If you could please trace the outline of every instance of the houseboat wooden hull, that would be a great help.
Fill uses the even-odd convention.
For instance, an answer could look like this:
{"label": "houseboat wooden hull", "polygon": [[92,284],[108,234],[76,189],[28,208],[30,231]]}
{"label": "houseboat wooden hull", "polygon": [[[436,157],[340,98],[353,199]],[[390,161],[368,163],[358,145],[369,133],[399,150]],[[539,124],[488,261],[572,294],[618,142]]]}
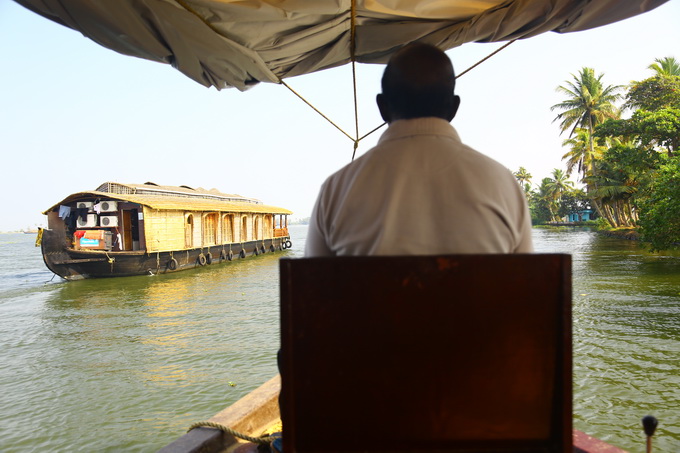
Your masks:
{"label": "houseboat wooden hull", "polygon": [[[278,397],[280,390],[280,377],[276,376],[229,407],[220,412],[207,421],[228,427],[249,436],[259,437],[266,433],[272,433],[272,427],[278,426],[280,419],[278,403]],[[257,444],[240,439],[232,435],[213,428],[200,427],[192,430],[173,442],[159,450],[158,453],[184,453],[195,452],[210,453],[214,452],[243,453],[258,453]],[[577,430],[573,430],[573,453],[626,453],[625,451]]]}
{"label": "houseboat wooden hull", "polygon": [[220,246],[211,246],[186,250],[158,252],[132,251],[78,250],[63,245],[57,233],[51,230],[43,230],[41,244],[44,263],[54,273],[67,280],[78,280],[86,278],[98,278],[162,274],[226,263],[262,254],[285,250],[292,244],[288,237],[277,238]]}
{"label": "houseboat wooden hull", "polygon": [[161,274],[203,267],[287,249],[292,245],[287,226],[287,217],[291,212],[282,208],[264,205],[257,200],[219,193],[215,190],[193,189],[186,186],[177,187],[161,186],[152,183],[134,184],[104,183],[95,191],[72,194],[46,211],[48,227],[40,232],[39,239],[45,264],[54,273],[67,280],[138,275]]}

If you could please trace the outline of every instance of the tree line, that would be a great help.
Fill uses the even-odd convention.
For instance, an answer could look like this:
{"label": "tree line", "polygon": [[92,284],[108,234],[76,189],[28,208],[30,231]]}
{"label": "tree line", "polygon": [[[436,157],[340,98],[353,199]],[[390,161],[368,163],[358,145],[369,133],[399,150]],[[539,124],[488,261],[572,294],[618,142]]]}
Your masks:
{"label": "tree line", "polygon": [[[565,96],[563,101],[552,106],[550,110],[558,112],[554,120],[559,122],[562,133],[568,133],[562,145],[568,150],[562,158],[566,165],[566,171],[557,168],[534,189],[531,183],[531,175],[522,167],[514,174],[528,196],[534,223],[557,222],[566,215],[590,210],[601,219],[600,223],[612,228],[634,228],[639,232],[641,239],[650,243],[653,250],[675,248],[680,242],[680,156],[677,152],[680,145],[680,64],[673,56],[654,60],[649,67],[653,75],[641,81],[634,81],[626,86],[607,85],[603,82],[604,74],[596,74],[595,69],[584,67],[556,89]],[[574,173],[584,189],[577,189],[569,178]]]}

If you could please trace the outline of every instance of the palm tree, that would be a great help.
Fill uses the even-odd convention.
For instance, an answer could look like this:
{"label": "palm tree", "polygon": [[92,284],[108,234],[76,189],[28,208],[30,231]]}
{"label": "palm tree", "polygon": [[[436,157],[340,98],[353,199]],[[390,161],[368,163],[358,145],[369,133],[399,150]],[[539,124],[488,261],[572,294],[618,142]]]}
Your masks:
{"label": "palm tree", "polygon": [[568,179],[567,174],[563,170],[555,168],[552,173],[552,177],[548,184],[548,189],[554,200],[559,201],[564,193],[574,190],[574,183]]}
{"label": "palm tree", "polygon": [[656,58],[654,63],[648,66],[648,68],[654,71],[657,76],[680,76],[680,63],[673,57],[666,57],[662,59]]}
{"label": "palm tree", "polygon": [[[602,81],[603,73],[597,76],[592,68],[583,67],[577,76],[572,74],[573,80],[557,87],[557,91],[567,95],[566,100],[551,107],[551,111],[562,110],[553,121],[561,120],[561,133],[571,128],[569,139],[573,136],[579,128],[586,129],[588,136],[588,151],[591,157],[596,154],[593,137],[595,127],[609,118],[617,118],[620,113],[614,103],[622,97],[619,93],[621,86],[603,86]],[[603,216],[599,201],[594,198],[593,203],[599,214]]]}
{"label": "palm tree", "polygon": [[531,182],[532,176],[524,167],[520,167],[518,171],[513,173],[521,187],[524,187]]}
{"label": "palm tree", "polygon": [[566,173],[569,177],[576,167],[578,173],[581,175],[580,180],[582,182],[592,173],[594,166],[594,162],[602,156],[603,150],[600,146],[593,145],[593,150],[591,153],[590,144],[590,135],[586,129],[580,128],[576,128],[574,136],[563,141],[562,146],[571,148],[568,152],[563,155],[562,160],[566,160],[567,169]]}
{"label": "palm tree", "polygon": [[553,221],[558,221],[557,214],[559,208],[562,195],[575,189],[573,182],[568,180],[564,171],[556,168],[552,173],[553,178],[543,178],[540,195],[547,204],[549,210]]}
{"label": "palm tree", "polygon": [[557,91],[568,96],[566,100],[551,107],[551,111],[562,110],[553,121],[560,120],[561,131],[564,132],[573,126],[569,135],[571,137],[579,127],[587,129],[592,138],[592,134],[596,125],[602,123],[605,119],[618,117],[619,112],[613,103],[621,98],[619,92],[622,86],[602,86],[603,73],[596,77],[593,69],[584,66],[578,76],[572,75],[574,81],[566,81],[565,86],[561,85],[557,87]]}
{"label": "palm tree", "polygon": [[638,191],[639,182],[634,175],[621,168],[618,163],[609,159],[603,159],[596,164],[602,168],[598,171],[596,176],[592,176],[587,179],[597,179],[596,188],[590,195],[601,201],[603,218],[605,218],[612,227],[630,226],[634,226],[638,219],[637,213],[633,206],[633,198]]}
{"label": "palm tree", "polygon": [[546,210],[549,216],[549,221],[554,222],[558,221],[557,216],[558,207],[554,198],[554,193],[550,187],[552,179],[547,177],[542,180],[538,190],[532,198],[534,207],[539,211]]}

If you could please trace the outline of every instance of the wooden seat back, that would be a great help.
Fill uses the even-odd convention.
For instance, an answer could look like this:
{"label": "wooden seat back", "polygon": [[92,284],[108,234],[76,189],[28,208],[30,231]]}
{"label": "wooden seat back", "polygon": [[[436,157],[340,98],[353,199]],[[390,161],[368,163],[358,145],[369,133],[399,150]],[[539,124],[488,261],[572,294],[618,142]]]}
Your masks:
{"label": "wooden seat back", "polygon": [[285,452],[353,452],[430,451],[453,452],[566,452],[572,449],[571,257],[563,254],[536,254],[528,255],[466,255],[406,257],[361,257],[282,259],[281,264],[282,414]]}

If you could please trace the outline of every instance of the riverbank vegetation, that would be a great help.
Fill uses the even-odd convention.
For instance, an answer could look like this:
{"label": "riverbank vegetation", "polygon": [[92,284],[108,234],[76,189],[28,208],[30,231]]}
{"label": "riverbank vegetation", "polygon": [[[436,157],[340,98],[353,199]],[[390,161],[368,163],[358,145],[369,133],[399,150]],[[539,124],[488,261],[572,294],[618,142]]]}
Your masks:
{"label": "riverbank vegetation", "polygon": [[[556,89],[565,96],[563,101],[550,107],[557,113],[555,118],[566,137],[562,144],[567,150],[563,157],[567,170],[556,169],[538,184],[531,184],[532,176],[522,167],[514,174],[529,198],[533,223],[557,223],[568,219],[572,221],[598,219],[602,227],[637,232],[640,238],[650,244],[652,251],[676,248],[680,242],[680,133],[680,64],[674,57],[656,58],[649,68],[652,76],[641,81],[634,81],[626,86],[606,85],[603,74],[597,74],[594,69],[584,67]],[[569,179],[573,174],[583,188],[577,188]]]}

